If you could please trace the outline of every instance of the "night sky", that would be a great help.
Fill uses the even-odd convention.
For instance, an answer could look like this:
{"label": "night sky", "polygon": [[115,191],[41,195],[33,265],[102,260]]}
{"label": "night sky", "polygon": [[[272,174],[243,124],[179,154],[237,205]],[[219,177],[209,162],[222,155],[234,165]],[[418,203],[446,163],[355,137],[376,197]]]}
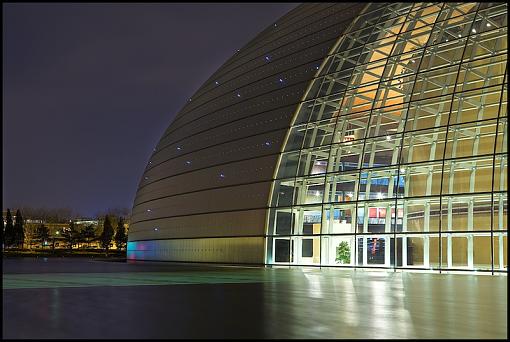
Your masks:
{"label": "night sky", "polygon": [[153,4],[36,4],[11,3],[3,5],[3,208],[23,206],[57,208],[70,208],[78,215],[91,217],[110,208],[131,208],[139,180],[154,147],[174,116],[208,77],[239,49],[269,25],[297,5],[292,3]]}

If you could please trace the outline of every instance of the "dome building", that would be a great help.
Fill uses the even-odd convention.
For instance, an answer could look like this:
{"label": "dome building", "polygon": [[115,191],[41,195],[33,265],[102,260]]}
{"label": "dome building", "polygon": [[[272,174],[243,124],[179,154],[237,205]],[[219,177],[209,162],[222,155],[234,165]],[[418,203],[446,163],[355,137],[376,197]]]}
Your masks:
{"label": "dome building", "polygon": [[154,150],[139,185],[132,212],[128,246],[128,259],[194,262],[411,269],[439,271],[482,271],[492,273],[507,273],[507,4],[499,3],[306,3],[289,12],[243,47],[204,83],[176,116]]}

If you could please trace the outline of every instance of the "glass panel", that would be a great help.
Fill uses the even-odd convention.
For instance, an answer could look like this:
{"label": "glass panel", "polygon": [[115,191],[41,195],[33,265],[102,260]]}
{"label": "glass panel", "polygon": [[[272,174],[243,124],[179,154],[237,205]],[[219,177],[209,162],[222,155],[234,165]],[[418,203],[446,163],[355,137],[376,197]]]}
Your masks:
{"label": "glass panel", "polygon": [[497,133],[498,135],[496,139],[496,153],[502,153],[507,152],[507,141],[508,129],[507,118],[505,117],[500,117],[498,127],[498,131]]}
{"label": "glass panel", "polygon": [[502,154],[495,157],[495,163],[493,173],[494,171],[494,191],[507,191],[508,187],[507,183],[508,179],[507,166],[507,154]]}
{"label": "glass panel", "polygon": [[298,176],[324,174],[327,170],[329,154],[330,148],[326,147],[317,148],[302,150],[301,152],[298,170]]}
{"label": "glass panel", "polygon": [[296,204],[304,204],[321,203],[323,199],[324,193],[324,176],[319,177],[309,178],[296,178]]}
{"label": "glass panel", "polygon": [[[417,101],[410,104],[405,130],[410,131],[420,130],[430,128],[443,126],[447,125],[450,114],[451,100],[451,96],[443,96],[435,98]],[[440,130],[436,131],[432,131],[432,133],[442,131]],[[427,134],[426,130],[423,134]],[[405,135],[409,137],[413,135]]]}
{"label": "glass panel", "polygon": [[428,71],[418,74],[416,82],[413,91],[412,101],[449,94],[453,92],[455,87],[455,82],[458,70],[458,66],[451,66],[449,67],[441,68]]}
{"label": "glass panel", "polygon": [[326,236],[321,238],[321,250],[322,258],[321,263],[325,265],[353,265],[355,248],[354,247],[354,237],[350,236]]}
{"label": "glass panel", "polygon": [[464,236],[453,236],[450,241],[447,237],[447,240],[451,243],[452,253],[452,266],[448,266],[449,268],[452,267],[456,268],[460,267],[464,267],[464,268],[468,266],[468,239]]}
{"label": "glass panel", "polygon": [[[353,57],[349,56],[350,58],[343,58],[343,63],[341,64],[341,69],[337,69],[338,71],[329,74],[320,79],[322,82],[321,86],[318,92],[318,97],[324,96],[330,94],[342,93],[346,90],[353,71],[352,64],[349,63],[349,59]],[[340,67],[340,65],[336,67]]]}
{"label": "glass panel", "polygon": [[494,264],[494,269],[502,271],[504,270],[508,270],[508,250],[507,233],[499,232],[494,234],[493,241],[493,246],[494,254],[493,252]]}
{"label": "glass panel", "polygon": [[309,235],[320,234],[321,230],[322,214],[322,210],[321,206],[305,206],[301,207],[294,207],[293,212],[295,216],[293,234],[300,235]]}
{"label": "glass panel", "polygon": [[481,121],[467,124],[450,126],[448,133],[448,141],[446,147],[446,151],[445,158],[454,158],[465,157],[488,154],[492,154],[494,151],[496,124],[496,120],[491,120],[487,121]]}
{"label": "glass panel", "polygon": [[506,267],[507,203],[507,106],[506,102],[507,34],[507,5],[500,3],[371,3],[342,36],[306,95],[290,134],[274,186],[269,217],[269,233],[290,235],[285,245],[287,258],[292,264],[368,267],[386,267],[457,270],[499,270]]}
{"label": "glass panel", "polygon": [[325,119],[330,118],[337,115],[339,107],[340,107],[339,103],[343,98],[343,94],[338,94],[330,96],[324,98],[319,98],[316,100],[309,119],[309,122],[313,122]]}
{"label": "glass panel", "polygon": [[275,247],[274,260],[276,262],[286,262],[286,263],[290,262],[290,240],[288,239],[275,239],[274,242],[275,242],[274,249]]}
{"label": "glass panel", "polygon": [[489,230],[491,229],[490,220],[491,206],[490,208],[491,198],[490,194],[485,195],[473,196],[446,196],[442,198],[442,214],[441,218],[442,226],[441,231],[478,231]]}
{"label": "glass panel", "polygon": [[294,177],[296,174],[300,151],[295,152],[291,152],[282,154],[280,164],[278,169],[277,178],[281,178]]}
{"label": "glass panel", "polygon": [[346,115],[338,116],[338,122],[336,128],[334,143],[359,143],[359,140],[365,138],[366,130],[368,126],[369,119],[370,115],[366,112],[361,113],[354,113]]}
{"label": "glass panel", "polygon": [[423,198],[398,201],[403,203],[403,231],[416,232],[420,232],[439,231],[439,206],[440,200],[438,196],[433,198]]}
{"label": "glass panel", "polygon": [[314,100],[302,103],[300,107],[294,123],[296,125],[308,122],[311,113],[312,113],[314,106],[315,101]]}
{"label": "glass panel", "polygon": [[407,111],[400,105],[396,105],[388,108],[374,110],[370,118],[369,137],[382,136],[391,136],[398,132],[402,131],[403,127],[403,119]]}
{"label": "glass panel", "polygon": [[320,264],[320,238],[318,237],[309,238],[301,237],[296,237],[294,241],[296,248],[295,255],[298,255],[298,258],[294,262],[301,265],[316,265]]}
{"label": "glass panel", "polygon": [[357,256],[358,254],[357,262],[359,266],[389,266],[390,260],[390,238],[386,236],[364,236],[362,237],[358,237],[358,249]]}
{"label": "glass panel", "polygon": [[491,269],[491,241],[490,234],[443,234],[442,240],[442,269],[459,269],[464,270],[483,269],[487,270]]}
{"label": "glass panel", "polygon": [[323,212],[323,219],[322,234],[343,234],[354,233],[355,225],[354,217],[353,216],[355,212],[355,204],[348,204],[342,205],[337,204],[333,205],[324,205]]}
{"label": "glass panel", "polygon": [[490,192],[492,188],[492,171],[493,166],[492,161],[492,156],[484,158],[472,159],[465,160],[465,159],[449,161],[445,161],[443,180],[443,194],[462,194],[478,192]]}
{"label": "glass panel", "polygon": [[342,171],[344,172],[352,170],[356,170],[360,168],[361,159],[361,155],[363,148],[363,142],[359,141],[354,141],[335,145],[331,149],[331,164],[329,172],[335,172]]}
{"label": "glass panel", "polygon": [[405,267],[409,267],[422,268],[426,267],[426,256],[428,253],[428,248],[429,240],[427,236],[399,236],[400,242],[401,243],[397,242],[397,266]]}
{"label": "glass panel", "polygon": [[291,179],[279,180],[274,181],[274,187],[272,197],[271,206],[274,207],[284,206],[288,206],[292,205],[293,201],[294,191],[294,178]]}
{"label": "glass panel", "polygon": [[467,238],[473,240],[472,244],[473,244],[469,251],[473,254],[472,259],[474,269],[485,270],[490,270],[492,266],[491,255],[491,239],[490,235],[479,236],[475,235]]}
{"label": "glass panel", "polygon": [[326,187],[327,191],[326,195],[325,202],[349,202],[355,200],[355,194],[357,191],[357,180],[360,172],[355,172],[345,172],[335,175],[327,176]]}
{"label": "glass panel", "polygon": [[[358,230],[359,233],[366,233],[368,232],[373,233],[390,232],[395,229],[394,219],[395,219],[395,201],[381,201],[376,203],[372,203],[366,202],[362,204],[358,204],[358,214],[357,218]],[[403,212],[399,210],[399,216],[402,217]]]}
{"label": "glass panel", "polygon": [[331,144],[333,139],[332,139],[335,128],[336,120],[334,119],[330,119],[308,124],[303,146],[304,148],[318,146],[322,146]]}
{"label": "glass panel", "polygon": [[404,178],[405,184],[405,191],[404,196],[411,197],[437,195],[440,194],[442,169],[442,164],[440,160],[439,162],[434,162],[418,164],[412,164],[401,166],[402,177]]}
{"label": "glass panel", "polygon": [[397,169],[374,169],[370,170],[362,170],[360,179],[359,200],[380,200],[395,197],[395,188],[397,181]]}
{"label": "glass panel", "polygon": [[385,136],[366,140],[365,143],[365,147],[363,165],[367,167],[378,167],[395,165],[398,161],[401,142],[401,134],[390,134]]}
{"label": "glass panel", "polygon": [[292,128],[286,145],[285,148],[286,151],[291,151],[300,149],[302,146],[306,130],[306,125],[301,125]]}
{"label": "glass panel", "polygon": [[507,218],[507,193],[494,193],[493,216],[493,227],[494,231],[508,231]]}
{"label": "glass panel", "polygon": [[506,64],[506,55],[499,55],[499,56],[484,58],[462,64],[458,78],[456,92],[464,91],[502,84],[503,82]]}
{"label": "glass panel", "polygon": [[491,197],[488,193],[487,195],[473,196],[470,203],[468,203],[468,219],[472,211],[473,215],[473,230],[477,231],[481,231],[490,230],[491,228],[490,218],[491,214]]}
{"label": "glass panel", "polygon": [[435,128],[435,129],[413,132],[404,134],[404,139],[402,148],[401,159],[401,164],[410,163],[416,163],[433,160],[438,160],[443,158],[444,150],[444,142],[446,135],[446,128]]}
{"label": "glass panel", "polygon": [[[428,237],[428,267],[435,269],[440,269],[440,248],[445,248],[445,244],[440,244],[441,240],[439,239],[439,235],[425,235],[425,242]],[[427,259],[425,255],[424,259],[424,263],[427,263]],[[425,244],[425,254],[427,249]]]}

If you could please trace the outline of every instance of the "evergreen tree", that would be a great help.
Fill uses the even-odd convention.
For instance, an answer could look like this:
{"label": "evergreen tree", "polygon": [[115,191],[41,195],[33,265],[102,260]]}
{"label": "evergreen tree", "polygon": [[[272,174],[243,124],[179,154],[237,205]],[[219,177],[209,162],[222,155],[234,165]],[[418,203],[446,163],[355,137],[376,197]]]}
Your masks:
{"label": "evergreen tree", "polygon": [[14,234],[14,229],[12,217],[10,210],[11,209],[7,209],[6,220],[5,234],[4,236],[5,240],[4,241],[5,247],[11,247],[14,242],[15,235]]}
{"label": "evergreen tree", "polygon": [[108,250],[110,246],[114,233],[114,231],[108,215],[106,215],[105,218],[103,226],[103,230],[100,237],[101,246],[104,250],[105,248],[105,252],[106,256],[108,254]]}
{"label": "evergreen tree", "polygon": [[44,242],[48,240],[49,240],[50,236],[49,229],[43,224],[42,224],[36,229],[36,233],[35,235],[36,239],[40,241],[41,245],[44,249]]}
{"label": "evergreen tree", "polygon": [[2,212],[1,232],[1,235],[2,247],[4,247],[4,232],[5,228],[3,214]]}
{"label": "evergreen tree", "polygon": [[15,219],[14,230],[14,234],[15,244],[19,247],[23,248],[24,241],[25,237],[24,226],[23,219],[20,210],[18,209],[16,213]]}
{"label": "evergreen tree", "polygon": [[89,224],[91,225],[88,225],[84,228],[82,229],[81,233],[84,240],[88,245],[89,247],[90,242],[96,238],[95,231],[93,225]]}
{"label": "evergreen tree", "polygon": [[80,243],[83,247],[83,245],[86,241],[84,234],[84,229],[82,229],[77,232],[76,243],[79,245],[76,247],[80,248]]}
{"label": "evergreen tree", "polygon": [[5,244],[5,239],[4,241],[5,235],[5,226],[4,221],[3,214],[2,212],[1,229],[1,234],[2,248],[4,248]]}
{"label": "evergreen tree", "polygon": [[71,221],[68,228],[64,228],[62,234],[70,250],[72,250],[73,245],[75,244],[78,238],[79,233],[76,228],[74,222]]}
{"label": "evergreen tree", "polygon": [[127,237],[124,226],[124,222],[123,217],[119,217],[118,224],[116,231],[115,238],[115,242],[118,249],[122,250],[125,246],[127,242]]}

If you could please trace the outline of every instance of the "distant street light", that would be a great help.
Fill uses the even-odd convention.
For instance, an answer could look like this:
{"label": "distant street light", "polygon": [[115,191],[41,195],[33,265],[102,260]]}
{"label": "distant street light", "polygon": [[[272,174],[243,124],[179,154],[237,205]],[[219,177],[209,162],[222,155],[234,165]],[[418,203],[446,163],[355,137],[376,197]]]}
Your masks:
{"label": "distant street light", "polygon": [[[54,254],[55,244],[55,236],[53,236],[52,239],[52,250]],[[56,234],[57,235],[59,235],[59,231],[57,229]]]}

